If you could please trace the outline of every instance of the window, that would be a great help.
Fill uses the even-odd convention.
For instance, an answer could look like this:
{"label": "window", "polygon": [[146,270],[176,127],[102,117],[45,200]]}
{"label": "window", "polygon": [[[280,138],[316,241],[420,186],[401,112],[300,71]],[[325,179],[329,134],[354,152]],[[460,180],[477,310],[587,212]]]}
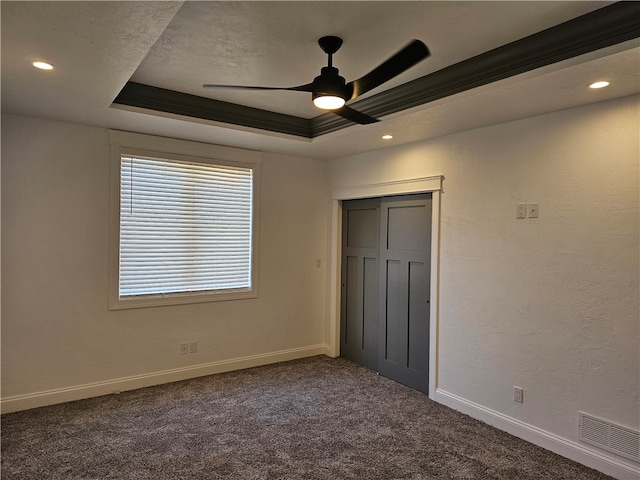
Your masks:
{"label": "window", "polygon": [[117,262],[112,268],[111,307],[116,309],[257,297],[255,248],[257,235],[255,230],[256,198],[259,165],[129,149],[119,148],[118,166],[113,170],[117,175],[117,251],[111,251]]}

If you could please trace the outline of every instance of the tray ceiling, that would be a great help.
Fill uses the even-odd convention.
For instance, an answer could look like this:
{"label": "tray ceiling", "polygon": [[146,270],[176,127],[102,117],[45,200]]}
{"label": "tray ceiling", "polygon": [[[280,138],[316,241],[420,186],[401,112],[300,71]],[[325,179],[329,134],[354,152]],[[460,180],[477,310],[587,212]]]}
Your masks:
{"label": "tray ceiling", "polygon": [[[335,158],[388,145],[378,139],[382,133],[393,132],[396,144],[613,98],[638,93],[638,3],[588,1],[518,2],[203,2],[2,2],[2,111],[12,113],[320,158]],[[381,117],[382,123],[364,126],[351,124],[334,115],[323,113],[312,106],[310,94],[299,92],[258,92],[202,90],[202,83],[291,86],[310,82],[326,64],[326,56],[316,44],[322,35],[339,35],[345,42],[333,61],[347,81],[360,77],[415,38],[425,41],[433,56],[355,101],[356,107]],[[57,68],[49,77],[35,75],[25,61],[34,56],[50,59]],[[615,81],[615,88],[593,95],[584,85],[603,74]]]}

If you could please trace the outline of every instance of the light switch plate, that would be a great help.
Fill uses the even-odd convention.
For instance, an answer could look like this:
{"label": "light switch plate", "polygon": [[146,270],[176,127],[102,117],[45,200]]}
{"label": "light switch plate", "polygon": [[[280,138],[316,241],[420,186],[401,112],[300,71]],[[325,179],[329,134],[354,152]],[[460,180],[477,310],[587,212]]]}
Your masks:
{"label": "light switch plate", "polygon": [[539,204],[537,203],[529,203],[528,206],[529,214],[529,218],[538,218],[539,216]]}

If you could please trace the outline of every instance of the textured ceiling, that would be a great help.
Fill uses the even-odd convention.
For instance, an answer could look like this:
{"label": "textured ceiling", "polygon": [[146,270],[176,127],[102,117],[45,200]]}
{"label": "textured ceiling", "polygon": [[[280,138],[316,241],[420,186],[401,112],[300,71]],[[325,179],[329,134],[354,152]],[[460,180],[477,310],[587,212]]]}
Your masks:
{"label": "textured ceiling", "polygon": [[[308,94],[296,92],[238,92],[202,90],[202,83],[290,86],[309,82],[326,63],[326,56],[317,45],[317,38],[328,34],[340,36],[345,40],[333,63],[348,80],[362,76],[414,38],[424,41],[433,53],[430,58],[374,91],[372,95],[613,3],[596,1],[520,2],[423,2],[2,2],[2,112],[11,113],[319,158],[333,158],[538,114],[637,93],[640,89],[637,39],[569,59],[383,118],[379,125],[355,126],[309,141],[252,129],[146,110],[111,108],[113,100],[128,80],[182,92],[308,118],[320,114],[312,105]],[[53,72],[37,72],[28,63],[35,59],[49,60],[57,67]],[[612,79],[612,87],[596,92],[585,89],[586,84],[599,78]],[[385,143],[378,137],[387,131],[396,135],[392,143]]]}
{"label": "textured ceiling", "polygon": [[135,82],[307,118],[322,113],[311,104],[309,93],[302,92],[203,90],[202,83],[290,87],[310,83],[327,61],[327,55],[318,47],[317,40],[324,35],[339,35],[345,43],[334,57],[334,64],[348,81],[361,77],[415,38],[426,43],[432,53],[431,57],[375,90],[371,94],[396,86],[604,6],[607,2],[416,2],[191,2],[183,5],[131,78]]}

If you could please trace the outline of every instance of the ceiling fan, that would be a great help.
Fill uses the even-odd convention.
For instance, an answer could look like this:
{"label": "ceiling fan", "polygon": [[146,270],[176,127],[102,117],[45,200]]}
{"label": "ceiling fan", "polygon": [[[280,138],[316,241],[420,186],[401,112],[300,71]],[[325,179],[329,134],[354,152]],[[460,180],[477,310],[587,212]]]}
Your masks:
{"label": "ceiling fan", "polygon": [[332,62],[333,54],[337,52],[343,43],[341,38],[334,36],[324,36],[317,41],[321,48],[328,56],[328,66],[322,68],[319,76],[315,77],[312,83],[293,87],[271,87],[228,85],[204,84],[203,88],[216,88],[262,90],[282,90],[311,92],[313,103],[319,108],[328,110],[355,123],[368,124],[380,121],[375,118],[346,106],[345,103],[379,86],[413,66],[430,55],[429,50],[424,43],[418,40],[414,40],[394,55],[373,70],[357,80],[347,83],[344,77],[340,76],[337,68],[333,67]]}

